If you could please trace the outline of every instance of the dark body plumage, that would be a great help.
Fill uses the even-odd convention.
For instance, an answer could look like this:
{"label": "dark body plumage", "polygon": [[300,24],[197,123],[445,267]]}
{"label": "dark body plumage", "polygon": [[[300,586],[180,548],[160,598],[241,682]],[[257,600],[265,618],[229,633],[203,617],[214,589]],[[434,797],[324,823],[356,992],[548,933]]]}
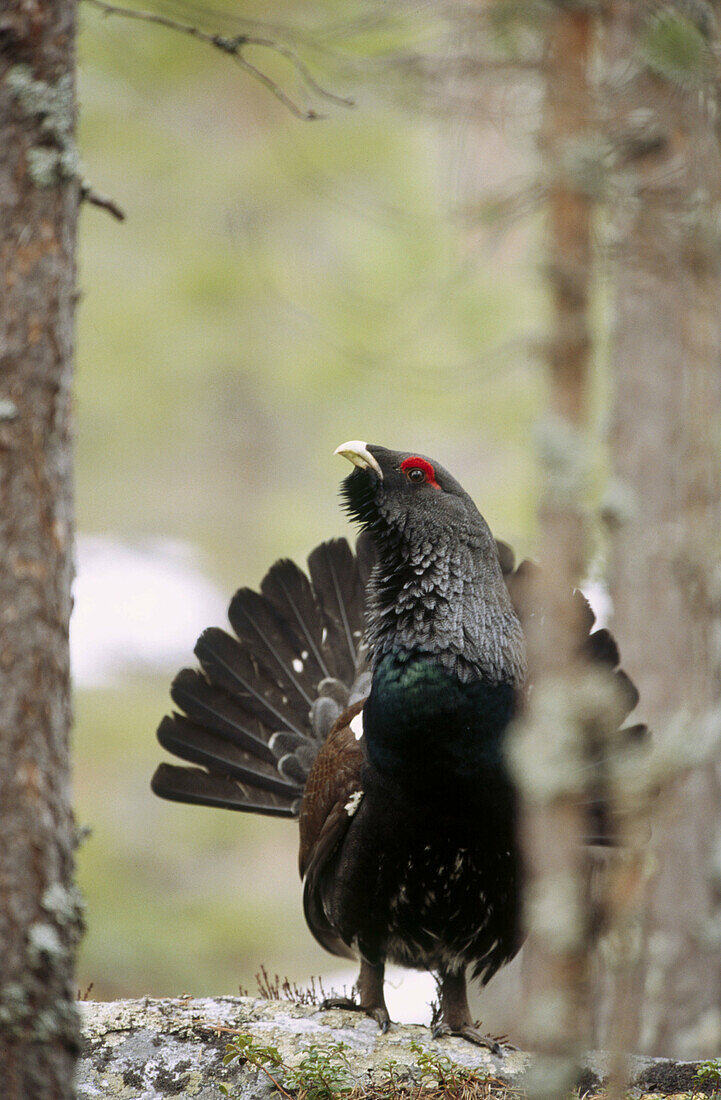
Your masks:
{"label": "dark body plumage", "polygon": [[[356,558],[342,541],[320,546],[310,557],[311,582],[290,562],[277,563],[263,583],[261,596],[242,589],[231,603],[230,618],[240,641],[217,630],[206,631],[195,648],[204,672],[183,671],[173,684],[173,697],[186,713],[162,720],[158,736],[167,749],[205,770],[161,765],[152,781],[156,793],[173,799],[300,817],[300,861],[307,924],[320,943],[335,954],[359,954],[361,1007],[386,1027],[389,1020],[382,993],[385,960],[436,972],[441,985],[442,1030],[486,1042],[472,1025],[466,997],[466,969],[485,983],[520,947],[520,880],[516,803],[504,756],[505,733],[524,696],[526,670],[524,637],[516,607],[532,567],[526,562],[514,572],[509,548],[497,544],[469,496],[443,468],[423,457],[353,442],[340,449],[356,466],[342,489],[350,516],[363,528]],[[578,646],[615,676],[627,696],[619,721],[636,705],[635,689],[619,670],[616,646],[606,630],[589,634],[594,619],[581,596],[585,629]],[[597,841],[609,829],[599,808]]]}
{"label": "dark body plumage", "polygon": [[[416,716],[402,715],[394,705],[383,711],[388,695],[383,684],[385,669],[376,677],[364,720],[367,754],[361,774],[362,800],[334,860],[325,869],[319,885],[323,913],[345,942],[356,945],[362,957],[377,966],[387,959],[405,966],[425,968],[442,974],[464,970],[469,963],[486,981],[519,948],[518,863],[516,844],[514,795],[501,756],[500,726],[494,731],[479,717],[477,703],[486,693],[474,691],[476,684],[459,686],[435,675],[437,670],[412,663],[412,675],[423,679],[429,692],[419,692],[418,703],[433,700],[428,712],[441,739],[447,734],[443,751],[415,731],[425,731]],[[469,751],[468,741],[487,738],[486,752]],[[391,746],[389,736],[402,731]]]}

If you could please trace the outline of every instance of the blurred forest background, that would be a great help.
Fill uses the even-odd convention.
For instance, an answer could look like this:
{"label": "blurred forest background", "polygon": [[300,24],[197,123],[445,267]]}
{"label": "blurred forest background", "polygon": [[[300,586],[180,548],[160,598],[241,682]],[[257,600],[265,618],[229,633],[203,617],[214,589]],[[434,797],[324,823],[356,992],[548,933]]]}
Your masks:
{"label": "blurred forest background", "polygon": [[[1,754],[6,1016],[0,1059],[9,1080],[35,1097],[39,1082],[68,1097],[77,1041],[74,958],[82,910],[71,880],[75,834],[70,810],[68,628],[73,547],[71,393],[76,397],[78,564],[71,629],[80,879],[89,919],[76,980],[81,998],[254,991],[258,970],[304,985],[315,974],[336,989],[354,978],[313,944],[302,920],[293,827],[155,801],[148,783],[161,754],[154,731],[170,704],[168,686],[205,625],[221,624],[233,589],[258,582],[276,557],[302,558],[322,539],[349,531],[338,505],[338,441],[354,437],[436,455],[473,494],[496,534],[544,563],[530,589],[528,708],[509,736],[508,757],[520,794],[527,929],[522,991],[516,962],[503,972],[479,1011],[485,1029],[542,1054],[535,1095],[554,1100],[573,1084],[582,1048],[715,1058],[721,1044],[721,314],[721,0],[343,0],[275,4],[153,0],[155,15],[92,0],[15,1],[1,19],[0,251],[4,257],[2,431],[3,669]],[[593,584],[641,696],[630,727],[617,728],[636,696],[612,670],[618,653],[604,633],[578,649],[568,589]],[[427,1020],[432,982],[406,978],[393,1018]],[[73,140],[74,20],[80,10],[80,169]],[[76,212],[83,198],[79,290],[74,277]],[[72,319],[79,298],[78,382],[73,386]],[[608,855],[582,856],[589,834]]]}
{"label": "blurred forest background", "polygon": [[[75,782],[78,821],[93,830],[79,852],[79,879],[87,901],[89,931],[82,948],[78,984],[95,998],[253,990],[260,965],[297,981],[338,972],[338,963],[315,945],[302,920],[295,828],[283,822],[162,803],[150,794],[149,779],[161,753],[153,732],[169,705],[169,678],[192,659],[193,640],[203,626],[224,622],[224,603],[239,584],[256,585],[276,557],[303,558],[318,541],[350,531],[338,506],[337,485],[344,471],[331,452],[348,437],[434,454],[469,489],[495,532],[522,553],[533,551],[536,491],[531,435],[543,393],[543,377],[532,351],[544,318],[534,217],[498,224],[498,194],[518,195],[521,208],[533,181],[532,105],[518,97],[493,109],[453,93],[455,33],[435,5],[320,3],[227,3],[221,12],[197,1],[154,4],[152,10],[224,34],[262,33],[293,46],[326,88],[356,100],[352,109],[311,97],[324,120],[301,122],[227,58],[168,29],[103,15],[82,4],[79,71],[80,143],[86,177],[126,211],[122,226],[91,206],[82,212],[77,380],[78,574],[72,640],[75,683]],[[304,108],[310,104],[292,66],[266,49],[247,53]],[[435,58],[431,82],[420,74],[414,56]]]}

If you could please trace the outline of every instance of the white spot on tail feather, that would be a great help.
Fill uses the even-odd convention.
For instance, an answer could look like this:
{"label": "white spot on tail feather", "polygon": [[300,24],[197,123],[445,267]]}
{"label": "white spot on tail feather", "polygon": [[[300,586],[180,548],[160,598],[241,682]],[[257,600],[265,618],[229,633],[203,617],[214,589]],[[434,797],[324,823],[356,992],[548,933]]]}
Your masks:
{"label": "white spot on tail feather", "polygon": [[364,730],[363,727],[363,713],[361,710],[350,722],[349,727],[354,734],[356,741],[358,741],[362,738]]}
{"label": "white spot on tail feather", "polygon": [[298,658],[293,658],[292,663],[293,668],[296,673],[302,673],[303,669],[303,661]]}
{"label": "white spot on tail feather", "polygon": [[363,796],[363,790],[358,790],[353,793],[344,807],[349,817],[352,817],[356,812]]}

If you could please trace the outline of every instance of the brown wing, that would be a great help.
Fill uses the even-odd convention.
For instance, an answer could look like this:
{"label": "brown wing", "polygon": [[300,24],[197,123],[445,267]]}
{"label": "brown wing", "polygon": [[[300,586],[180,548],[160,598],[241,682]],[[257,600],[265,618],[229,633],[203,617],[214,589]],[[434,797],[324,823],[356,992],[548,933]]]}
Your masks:
{"label": "brown wing", "polygon": [[[334,810],[339,806],[343,808],[350,798],[360,787],[360,773],[363,760],[363,751],[350,726],[351,721],[362,711],[365,699],[344,710],[337,720],[315,760],[308,776],[301,804],[299,819],[300,835],[299,868],[301,877],[305,876],[310,862],[314,857],[314,850],[327,830],[327,823]],[[344,813],[345,817],[350,821],[349,815]]]}
{"label": "brown wing", "polygon": [[360,713],[364,704],[364,700],[343,711],[315,760],[307,780],[299,816],[300,836],[299,869],[304,881],[304,911],[309,928],[320,944],[333,954],[352,957],[352,952],[331,926],[323,909],[320,886],[323,873],[346,833],[361,795],[361,769],[363,762],[363,750],[350,725],[354,717]]}

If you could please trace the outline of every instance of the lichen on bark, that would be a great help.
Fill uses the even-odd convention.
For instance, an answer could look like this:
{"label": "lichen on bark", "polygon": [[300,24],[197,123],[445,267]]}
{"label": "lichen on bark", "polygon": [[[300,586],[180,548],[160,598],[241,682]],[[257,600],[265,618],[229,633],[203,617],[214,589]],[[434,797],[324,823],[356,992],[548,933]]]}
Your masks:
{"label": "lichen on bark", "polygon": [[73,505],[71,399],[75,289],[75,236],[78,196],[73,150],[75,1],[63,0],[28,5],[20,0],[8,0],[3,6],[0,54],[0,501],[0,798],[0,944],[0,1079],[6,1100],[69,1100],[74,1095],[73,1072],[79,1044],[79,1024],[73,980],[74,957],[83,918],[72,888],[74,829],[70,806],[69,751],[70,707],[68,628],[71,603]]}

